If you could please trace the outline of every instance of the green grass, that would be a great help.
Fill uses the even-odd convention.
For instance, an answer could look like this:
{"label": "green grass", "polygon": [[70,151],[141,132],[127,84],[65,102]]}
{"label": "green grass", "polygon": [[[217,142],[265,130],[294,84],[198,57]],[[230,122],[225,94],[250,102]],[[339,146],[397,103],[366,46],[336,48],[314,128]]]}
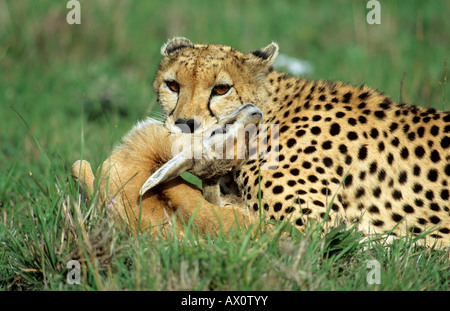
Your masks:
{"label": "green grass", "polygon": [[[105,221],[105,211],[100,206],[79,204],[77,187],[70,177],[69,167],[75,160],[85,157],[96,167],[136,121],[148,115],[156,107],[151,85],[158,64],[160,46],[171,36],[183,35],[195,42],[210,42],[228,44],[244,51],[254,50],[273,41],[278,42],[282,53],[307,60],[314,65],[313,79],[343,80],[358,85],[365,83],[388,94],[394,99],[417,105],[448,109],[448,87],[445,83],[445,60],[449,58],[450,5],[449,1],[381,1],[381,25],[368,25],[365,21],[366,14],[365,1],[227,1],[212,5],[207,1],[123,1],[114,5],[104,1],[81,1],[81,25],[67,25],[65,18],[67,11],[64,1],[0,1],[0,185],[0,290],[97,290],[101,289],[186,290],[449,290],[450,280],[448,252],[416,246],[411,238],[386,245],[382,239],[363,242],[360,233],[352,229],[328,228],[325,237],[321,235],[319,224],[311,224],[304,235],[281,223],[275,232],[263,234],[255,240],[247,230],[235,230],[227,236],[205,237],[189,234],[182,238],[160,239],[144,234],[133,237],[124,230]],[[67,284],[67,262],[74,257],[82,264],[81,285]],[[380,284],[367,283],[368,263],[376,259],[380,264]],[[291,232],[291,237],[282,236],[283,231]]]}

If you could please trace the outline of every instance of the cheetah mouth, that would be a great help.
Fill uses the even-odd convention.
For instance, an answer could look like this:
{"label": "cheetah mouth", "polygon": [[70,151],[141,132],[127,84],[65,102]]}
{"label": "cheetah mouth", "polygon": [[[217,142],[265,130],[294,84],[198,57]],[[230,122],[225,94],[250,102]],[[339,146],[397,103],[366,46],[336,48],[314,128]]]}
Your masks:
{"label": "cheetah mouth", "polygon": [[250,103],[248,103],[241,106],[231,113],[223,117],[217,118],[215,122],[202,128],[202,118],[197,116],[190,120],[179,120],[173,121],[168,118],[167,117],[164,123],[166,128],[173,134],[200,135],[207,139],[217,135],[225,135],[235,131],[239,128],[243,128],[249,125],[257,126],[263,120],[263,114],[261,110]]}

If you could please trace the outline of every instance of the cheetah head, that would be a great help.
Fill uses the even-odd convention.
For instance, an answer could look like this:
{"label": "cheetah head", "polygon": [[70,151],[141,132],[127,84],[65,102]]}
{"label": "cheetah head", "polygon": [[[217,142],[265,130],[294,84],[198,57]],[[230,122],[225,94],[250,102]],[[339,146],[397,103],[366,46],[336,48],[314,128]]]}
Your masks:
{"label": "cheetah head", "polygon": [[165,125],[171,132],[176,133],[189,127],[191,133],[199,132],[215,123],[246,103],[251,103],[260,109],[266,103],[268,94],[265,87],[266,76],[272,69],[271,67],[278,53],[278,45],[274,43],[248,54],[244,54],[228,46],[199,44],[194,44],[186,38],[176,37],[164,45],[161,50],[162,60],[153,85],[162,111],[165,118]]}

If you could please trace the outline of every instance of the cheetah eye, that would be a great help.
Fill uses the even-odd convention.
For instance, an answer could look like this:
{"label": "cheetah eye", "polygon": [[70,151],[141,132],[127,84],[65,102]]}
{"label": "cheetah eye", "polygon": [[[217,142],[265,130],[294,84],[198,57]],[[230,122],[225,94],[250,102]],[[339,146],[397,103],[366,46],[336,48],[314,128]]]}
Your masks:
{"label": "cheetah eye", "polygon": [[218,95],[221,96],[226,94],[232,87],[233,86],[227,85],[215,85],[212,91],[212,95],[214,96]]}
{"label": "cheetah eye", "polygon": [[165,82],[168,88],[172,91],[176,93],[178,93],[180,89],[180,85],[175,81],[171,80],[173,81],[167,81]]}

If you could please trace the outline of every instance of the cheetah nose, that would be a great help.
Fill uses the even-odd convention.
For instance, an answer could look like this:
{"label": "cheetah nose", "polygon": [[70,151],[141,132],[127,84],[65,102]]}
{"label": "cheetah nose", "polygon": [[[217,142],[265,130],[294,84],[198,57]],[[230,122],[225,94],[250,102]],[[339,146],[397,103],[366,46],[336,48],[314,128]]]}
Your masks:
{"label": "cheetah nose", "polygon": [[182,131],[183,132],[187,134],[192,133],[201,125],[198,123],[193,119],[185,120],[187,119],[178,119],[175,121],[175,125],[179,127]]}

